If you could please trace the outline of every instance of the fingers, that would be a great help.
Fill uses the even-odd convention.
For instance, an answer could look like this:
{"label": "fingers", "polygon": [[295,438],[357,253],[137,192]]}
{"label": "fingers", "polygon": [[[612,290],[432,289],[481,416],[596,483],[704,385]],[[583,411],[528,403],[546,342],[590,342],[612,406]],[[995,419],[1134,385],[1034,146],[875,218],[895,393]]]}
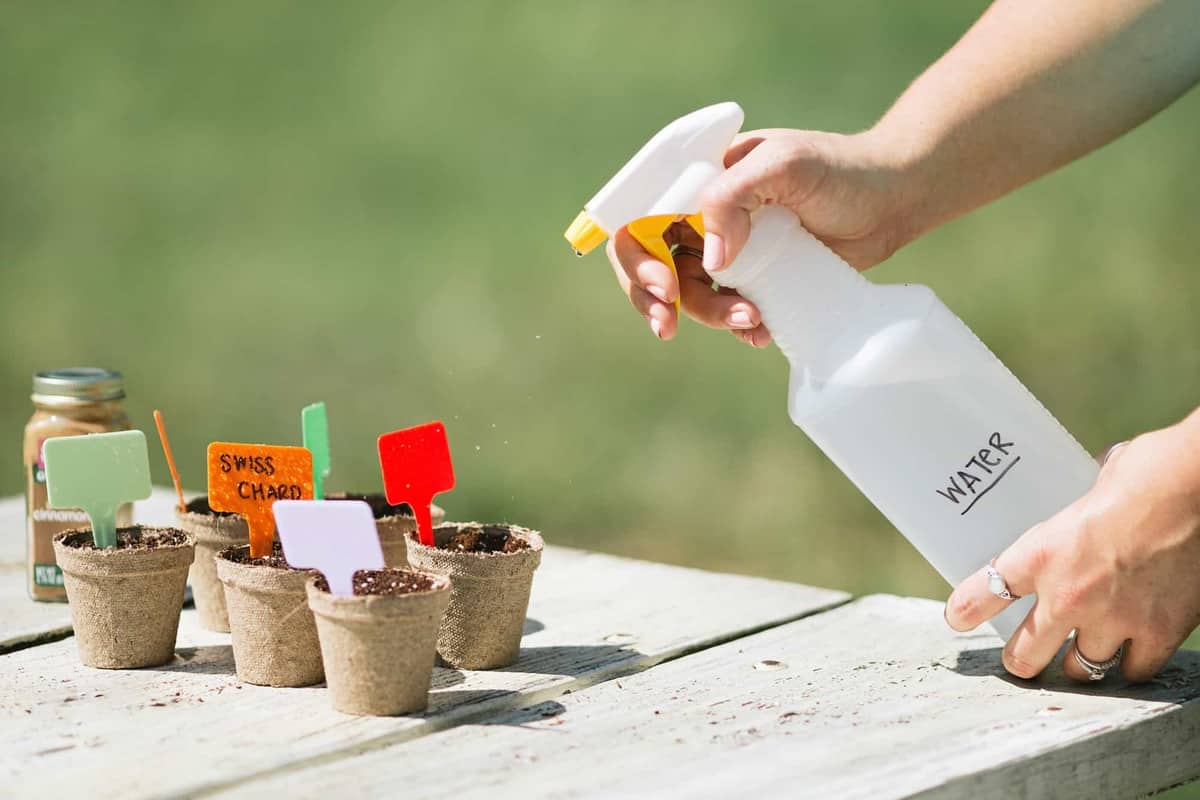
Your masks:
{"label": "fingers", "polygon": [[1125,636],[1111,629],[1106,630],[1104,624],[1092,624],[1080,628],[1063,656],[1063,672],[1068,678],[1082,682],[1091,682],[1090,672],[1082,666],[1074,656],[1075,649],[1089,661],[1099,664],[1113,657],[1125,641]]}
{"label": "fingers", "polygon": [[678,283],[671,268],[651,256],[625,229],[621,229],[611,238],[607,248],[608,255],[618,281],[632,303],[651,327],[652,332],[661,339],[670,339],[676,334],[678,319],[673,303],[679,295]]}
{"label": "fingers", "polygon": [[[704,270],[698,257],[680,252],[675,259],[678,275],[646,251],[627,230],[621,229],[610,239],[607,250],[617,280],[633,306],[644,318],[655,335],[664,340],[674,338],[678,328],[678,315],[674,306],[676,298],[688,314],[706,326],[730,330],[741,340],[757,348],[767,347],[771,340],[770,334],[762,324],[761,315],[756,306],[731,290],[713,291],[711,278]],[[685,224],[677,224],[667,231],[668,242],[696,247],[702,244],[698,235]]]}
{"label": "fingers", "polygon": [[1014,676],[1029,679],[1037,676],[1051,663],[1071,630],[1071,626],[1051,617],[1047,604],[1038,601],[1007,643],[1002,654],[1002,661],[1006,670]]}
{"label": "fingers", "polygon": [[[709,327],[729,330],[740,340],[756,348],[766,347],[771,341],[770,334],[762,324],[760,312],[755,305],[729,289],[713,290],[711,277],[704,271],[699,258],[681,251],[676,256],[675,260],[678,276],[681,306],[689,316]],[[671,237],[694,248],[700,244],[699,237],[689,226],[677,226]]]}
{"label": "fingers", "polygon": [[668,339],[674,336],[677,327],[675,313],[672,306],[659,301],[645,290],[638,286],[630,286],[628,291],[630,300],[635,309],[641,313],[655,335],[661,339]]}
{"label": "fingers", "polygon": [[744,245],[749,235],[751,213],[767,203],[785,201],[793,202],[808,195],[824,177],[826,163],[809,139],[785,138],[772,131],[750,132],[738,138],[726,153],[727,169],[707,189],[702,199],[701,208],[705,229],[703,266],[709,273],[718,271],[733,261]]}
{"label": "fingers", "polygon": [[612,238],[613,255],[617,264],[626,274],[632,283],[645,289],[658,300],[665,303],[673,303],[678,296],[677,280],[671,268],[646,252],[626,229],[622,227]]}
{"label": "fingers", "polygon": [[[1182,640],[1172,643],[1147,637],[1140,639],[1134,639],[1128,646],[1120,666],[1122,674],[1128,681],[1136,683],[1149,681],[1158,674],[1181,644]],[[1092,656],[1088,652],[1084,651],[1085,655]]]}
{"label": "fingers", "polygon": [[724,158],[724,166],[728,169],[741,160],[754,149],[770,137],[777,135],[794,133],[794,130],[774,128],[776,129],[759,129],[742,132],[735,136],[726,151]]}
{"label": "fingers", "polygon": [[758,349],[764,348],[768,346],[772,339],[770,332],[764,325],[760,325],[752,330],[731,330],[730,332],[739,340],[749,345]]}
{"label": "fingers", "polygon": [[1003,578],[1014,598],[1007,600],[999,597],[990,590],[987,564],[983,566],[957,586],[948,600],[945,611],[946,621],[952,629],[962,632],[969,631],[988,621],[1005,609],[1017,598],[1034,593],[1037,568],[1040,563],[1043,537],[1042,526],[1036,526],[1027,532],[995,560],[995,568]]}
{"label": "fingers", "polygon": [[680,283],[681,303],[688,314],[699,322],[711,328],[738,330],[751,330],[761,325],[761,317],[757,307],[734,292],[721,291],[717,292],[713,291],[710,285],[686,275],[681,265],[681,278]]}

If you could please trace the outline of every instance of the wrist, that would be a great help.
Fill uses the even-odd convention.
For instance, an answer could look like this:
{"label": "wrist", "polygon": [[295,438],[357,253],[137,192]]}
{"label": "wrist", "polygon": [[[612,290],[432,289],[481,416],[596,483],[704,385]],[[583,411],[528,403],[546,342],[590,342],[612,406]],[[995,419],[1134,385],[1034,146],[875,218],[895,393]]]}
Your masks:
{"label": "wrist", "polygon": [[933,187],[928,178],[928,158],[910,142],[892,132],[882,122],[875,126],[851,137],[860,149],[862,162],[871,165],[878,178],[882,202],[880,226],[885,232],[893,252],[912,242],[936,225],[929,222],[929,195]]}
{"label": "wrist", "polygon": [[1161,457],[1165,472],[1170,475],[1175,486],[1186,496],[1194,499],[1196,510],[1200,515],[1200,408],[1179,422],[1151,435],[1159,435],[1164,446]]}
{"label": "wrist", "polygon": [[1198,465],[1197,473],[1200,474],[1200,408],[1198,408],[1174,426],[1182,446],[1194,454]]}

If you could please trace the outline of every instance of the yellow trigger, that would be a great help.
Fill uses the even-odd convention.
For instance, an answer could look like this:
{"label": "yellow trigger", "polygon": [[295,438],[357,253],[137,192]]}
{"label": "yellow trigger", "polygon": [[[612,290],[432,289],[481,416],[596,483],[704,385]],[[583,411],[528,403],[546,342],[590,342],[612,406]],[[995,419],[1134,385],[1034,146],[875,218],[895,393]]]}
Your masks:
{"label": "yellow trigger", "polygon": [[[630,233],[648,253],[671,268],[678,282],[678,273],[669,246],[664,238],[664,233],[670,225],[681,219],[680,215],[656,215],[635,220],[627,226]],[[704,228],[700,213],[682,217],[700,236],[704,236]],[[674,305],[678,311],[680,305],[678,295]]]}

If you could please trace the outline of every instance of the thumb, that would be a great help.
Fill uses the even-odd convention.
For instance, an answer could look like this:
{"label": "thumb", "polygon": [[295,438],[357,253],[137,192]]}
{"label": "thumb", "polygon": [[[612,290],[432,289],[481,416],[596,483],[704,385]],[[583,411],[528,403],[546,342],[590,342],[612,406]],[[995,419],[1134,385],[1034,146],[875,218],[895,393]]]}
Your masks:
{"label": "thumb", "polygon": [[809,142],[794,132],[754,131],[740,135],[731,146],[726,156],[727,169],[707,189],[701,199],[701,209],[705,230],[703,266],[706,271],[715,272],[731,264],[748,240],[752,213],[767,204],[782,203],[794,208],[793,199],[809,195],[824,176],[826,164]]}

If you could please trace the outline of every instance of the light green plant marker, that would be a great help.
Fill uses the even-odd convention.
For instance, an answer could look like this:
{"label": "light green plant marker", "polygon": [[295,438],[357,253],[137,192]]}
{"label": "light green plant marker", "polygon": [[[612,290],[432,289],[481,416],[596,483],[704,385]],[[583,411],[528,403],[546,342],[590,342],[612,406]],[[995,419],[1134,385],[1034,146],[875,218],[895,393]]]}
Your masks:
{"label": "light green plant marker", "polygon": [[331,463],[326,406],[323,401],[302,408],[302,430],[303,444],[312,454],[314,500],[324,499],[323,483],[328,477],[331,471]]}
{"label": "light green plant marker", "polygon": [[116,546],[116,510],[124,503],[148,498],[152,491],[145,434],[139,430],[49,438],[43,445],[49,505],[55,508],[82,508],[91,520],[94,544],[98,548],[112,548]]}

